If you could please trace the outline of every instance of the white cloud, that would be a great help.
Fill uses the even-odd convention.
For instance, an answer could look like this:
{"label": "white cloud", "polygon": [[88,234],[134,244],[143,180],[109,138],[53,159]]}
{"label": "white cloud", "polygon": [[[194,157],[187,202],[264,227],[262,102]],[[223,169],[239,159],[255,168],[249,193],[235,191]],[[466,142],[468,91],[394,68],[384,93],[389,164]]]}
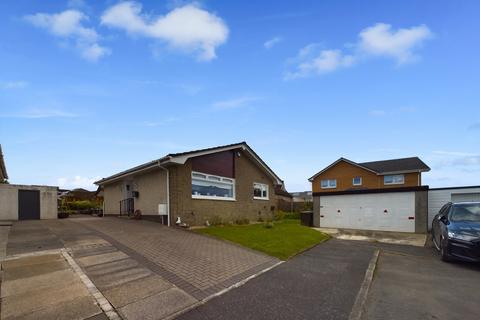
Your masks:
{"label": "white cloud", "polygon": [[460,167],[464,169],[480,171],[480,154],[467,152],[449,151],[438,150],[433,152],[433,157],[438,167],[451,166]]}
{"label": "white cloud", "polygon": [[24,81],[7,81],[5,82],[0,82],[0,88],[3,89],[18,89],[25,88],[28,84],[28,82]]}
{"label": "white cloud", "polygon": [[413,50],[418,47],[426,40],[434,36],[427,26],[423,25],[407,28],[402,28],[393,31],[391,25],[383,23],[378,23],[373,26],[366,28],[360,32],[359,37],[358,48],[366,54],[376,56],[385,56],[393,58],[400,64],[412,61],[414,61],[417,57]]}
{"label": "white cloud", "polygon": [[300,50],[296,57],[290,60],[294,65],[294,70],[285,73],[284,79],[288,80],[305,77],[313,75],[320,75],[332,72],[342,68],[347,68],[367,59],[373,57],[384,56],[394,59],[398,65],[414,61],[419,58],[414,50],[422,45],[424,41],[431,38],[434,34],[424,25],[404,29],[392,30],[391,25],[379,23],[364,29],[359,33],[357,42],[353,45],[345,44],[345,49],[319,49],[319,45],[314,43],[306,46]]}
{"label": "white cloud", "polygon": [[248,106],[251,103],[260,99],[259,98],[246,96],[245,96],[241,97],[227,100],[218,101],[212,104],[212,107],[217,110],[221,110],[232,109]]}
{"label": "white cloud", "polygon": [[286,73],[285,78],[287,80],[305,77],[314,74],[320,75],[334,71],[340,68],[350,67],[355,61],[355,57],[351,55],[345,55],[339,50],[322,50],[314,57],[305,59],[309,55],[312,50],[311,46],[308,46],[300,50],[298,57],[300,60],[304,59],[304,60],[298,64],[295,71]]}
{"label": "white cloud", "polygon": [[147,127],[152,127],[165,126],[179,121],[180,119],[176,117],[168,117],[157,121],[144,121],[142,124]]}
{"label": "white cloud", "polygon": [[67,39],[71,39],[75,42],[75,47],[79,50],[82,57],[90,61],[96,61],[102,57],[107,55],[111,52],[109,48],[103,47],[98,44],[99,36],[97,32],[92,28],[83,27],[83,22],[88,21],[88,17],[80,11],[71,9],[55,14],[38,13],[25,16],[24,19],[35,26],[46,30],[50,33],[57,37]]}
{"label": "white cloud", "polygon": [[154,17],[142,13],[142,4],[135,2],[122,2],[107,9],[101,17],[102,24],[115,28],[121,29],[132,35],[138,35],[164,41],[172,48],[195,53],[200,60],[213,60],[216,56],[215,49],[227,40],[229,31],[227,26],[222,19],[214,14],[202,9],[195,5],[191,4],[176,8],[169,12],[164,16]]}
{"label": "white cloud", "polygon": [[32,108],[24,111],[23,112],[0,114],[0,117],[5,118],[18,118],[31,119],[54,118],[71,118],[78,117],[77,114],[58,109],[48,109],[36,108]]}
{"label": "white cloud", "polygon": [[80,176],[81,175],[77,175],[73,177],[63,177],[57,178],[56,183],[60,188],[66,188],[70,189],[79,188],[83,188],[89,190],[95,190],[96,188],[95,184],[93,183],[101,178],[99,177],[92,177],[92,178]]}
{"label": "white cloud", "polygon": [[385,116],[387,114],[386,111],[382,110],[371,110],[369,113],[369,115],[377,117]]}
{"label": "white cloud", "polygon": [[277,44],[283,41],[283,39],[281,37],[277,36],[273,38],[268,40],[264,43],[264,48],[266,49],[270,49]]}

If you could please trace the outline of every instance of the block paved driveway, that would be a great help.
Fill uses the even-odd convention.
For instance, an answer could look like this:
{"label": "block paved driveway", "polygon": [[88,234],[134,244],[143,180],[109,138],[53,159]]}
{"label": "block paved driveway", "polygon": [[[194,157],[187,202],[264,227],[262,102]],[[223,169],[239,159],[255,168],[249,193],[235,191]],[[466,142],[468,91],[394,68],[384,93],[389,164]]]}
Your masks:
{"label": "block paved driveway", "polygon": [[280,261],[265,255],[239,246],[191,232],[166,227],[154,222],[129,220],[117,218],[103,218],[85,217],[60,220],[26,221],[15,222],[11,228],[7,246],[7,255],[27,253],[62,248],[66,247],[87,275],[124,319],[161,319],[172,315]]}
{"label": "block paved driveway", "polygon": [[169,228],[157,223],[146,221],[129,220],[117,218],[92,218],[71,220],[82,226],[95,231],[102,237],[132,257],[140,259],[162,276],[198,299],[202,299],[278,262],[276,259],[249,249],[188,231]]}

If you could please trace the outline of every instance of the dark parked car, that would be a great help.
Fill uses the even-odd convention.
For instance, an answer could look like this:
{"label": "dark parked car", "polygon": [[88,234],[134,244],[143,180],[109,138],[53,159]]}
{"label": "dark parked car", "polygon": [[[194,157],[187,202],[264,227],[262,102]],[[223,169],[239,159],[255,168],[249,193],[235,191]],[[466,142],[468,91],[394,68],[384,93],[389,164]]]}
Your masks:
{"label": "dark parked car", "polygon": [[440,253],[443,260],[448,261],[453,259],[457,259],[474,262],[480,262],[480,202],[463,202],[459,203],[448,203],[442,207],[438,214],[434,218],[432,224],[432,239],[435,246]]}

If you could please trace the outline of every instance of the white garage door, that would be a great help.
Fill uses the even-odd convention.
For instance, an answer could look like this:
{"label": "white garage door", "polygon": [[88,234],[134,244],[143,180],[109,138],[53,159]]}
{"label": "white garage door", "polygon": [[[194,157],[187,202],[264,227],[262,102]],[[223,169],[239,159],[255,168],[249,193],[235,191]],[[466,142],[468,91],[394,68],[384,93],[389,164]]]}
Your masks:
{"label": "white garage door", "polygon": [[454,202],[463,202],[476,201],[480,201],[480,193],[452,193],[451,197],[451,201]]}
{"label": "white garage door", "polygon": [[320,196],[320,226],[328,228],[338,228],[408,232],[415,232],[415,192],[396,192],[391,193],[367,194]]}

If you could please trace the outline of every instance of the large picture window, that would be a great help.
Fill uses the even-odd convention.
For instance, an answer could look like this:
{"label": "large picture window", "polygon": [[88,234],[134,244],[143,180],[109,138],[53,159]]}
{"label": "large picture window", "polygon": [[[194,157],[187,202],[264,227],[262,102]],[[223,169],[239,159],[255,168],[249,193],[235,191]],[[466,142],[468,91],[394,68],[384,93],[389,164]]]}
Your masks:
{"label": "large picture window", "polygon": [[235,200],[235,179],[206,174],[198,172],[192,172],[192,198],[202,199],[225,200]]}
{"label": "large picture window", "polygon": [[269,189],[267,184],[258,183],[254,183],[253,186],[253,191],[254,199],[264,200],[268,200],[269,199],[268,190]]}

